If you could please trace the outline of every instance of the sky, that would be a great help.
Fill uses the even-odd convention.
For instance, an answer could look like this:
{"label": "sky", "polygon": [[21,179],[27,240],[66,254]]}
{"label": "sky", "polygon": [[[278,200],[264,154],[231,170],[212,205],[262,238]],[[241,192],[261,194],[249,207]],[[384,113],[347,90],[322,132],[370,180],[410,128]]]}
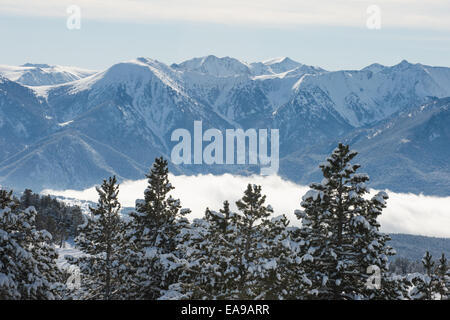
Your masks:
{"label": "sky", "polygon": [[143,56],[159,60],[168,64],[181,62],[190,58],[212,54],[220,57],[229,56],[248,62],[262,61],[270,58],[287,56],[297,61],[331,70],[348,69],[359,69],[375,62],[387,65],[394,65],[405,59],[411,62],[450,67],[450,1],[446,0],[276,0],[58,0],[0,0],[0,64],[19,65],[29,62],[77,66],[97,70],[105,69],[115,63]]}
{"label": "sky", "polygon": [[[221,208],[224,200],[229,200],[232,210],[236,211],[235,201],[241,198],[248,183],[261,185],[263,194],[267,195],[267,203],[273,207],[275,216],[285,214],[294,226],[300,224],[293,211],[300,208],[301,197],[310,189],[306,186],[299,185],[289,181],[285,180],[278,176],[262,176],[258,175],[246,177],[242,176],[235,176],[230,174],[220,175],[175,176],[170,174],[169,180],[175,188],[172,192],[173,197],[180,199],[182,207],[191,209],[190,220],[203,217],[206,207],[217,211]],[[386,190],[389,196],[386,207],[379,219],[382,231],[390,233],[402,233],[440,237],[450,237],[450,217],[448,210],[450,206],[450,197],[436,197],[412,194],[396,193]],[[125,181],[120,185],[119,200],[124,207],[134,207],[136,199],[142,199],[144,191],[147,187],[147,180],[137,180],[135,181]],[[80,191],[72,190],[59,191],[55,190],[44,190],[41,194],[49,194],[82,200],[97,202],[98,196],[95,187]],[[370,196],[376,195],[377,190],[371,190]],[[195,190],[191,187],[195,185]]]}

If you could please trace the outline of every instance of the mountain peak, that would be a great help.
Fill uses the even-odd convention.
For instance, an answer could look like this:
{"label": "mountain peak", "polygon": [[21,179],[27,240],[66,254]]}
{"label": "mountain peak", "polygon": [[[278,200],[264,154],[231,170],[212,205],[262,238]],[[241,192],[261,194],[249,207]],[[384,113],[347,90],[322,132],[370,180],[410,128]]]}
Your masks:
{"label": "mountain peak", "polygon": [[137,56],[136,61],[147,64],[152,62],[156,62],[158,60],[150,59],[152,58],[142,57],[138,57]]}
{"label": "mountain peak", "polygon": [[246,75],[250,74],[250,70],[248,65],[234,58],[228,57],[218,57],[213,55],[209,55],[203,57],[195,58],[185,61],[179,64],[172,64],[171,67],[178,70],[188,71],[201,73],[210,75],[218,77],[227,77],[239,75]]}
{"label": "mountain peak", "polygon": [[23,67],[27,67],[44,68],[50,68],[53,66],[46,64],[38,64],[30,63],[26,63],[21,66]]}
{"label": "mountain peak", "polygon": [[65,83],[81,79],[93,75],[96,71],[66,66],[26,63],[20,66],[14,66],[0,65],[0,73],[8,79],[19,83],[25,85],[33,86],[54,85]]}
{"label": "mountain peak", "polygon": [[403,68],[401,69],[407,68],[415,65],[409,62],[405,59],[404,58],[401,62],[396,65],[392,66],[395,68]]}
{"label": "mountain peak", "polygon": [[272,72],[276,74],[283,73],[294,69],[302,66],[302,64],[293,60],[288,57],[278,57],[280,58],[275,58],[267,60],[262,62],[265,66],[269,67]]}
{"label": "mountain peak", "polygon": [[290,64],[294,63],[295,64],[299,64],[299,63],[293,60],[288,57],[276,57],[278,58],[274,58],[263,61],[263,64],[268,65],[278,64],[281,63],[285,64],[289,63]]}
{"label": "mountain peak", "polygon": [[376,73],[385,69],[387,67],[378,63],[374,63],[362,69],[362,71],[371,71],[375,73]]}
{"label": "mountain peak", "polygon": [[204,60],[202,61],[207,62],[217,61],[232,60],[236,60],[238,59],[231,58],[227,56],[225,57],[220,58],[214,55],[208,55],[201,58]]}

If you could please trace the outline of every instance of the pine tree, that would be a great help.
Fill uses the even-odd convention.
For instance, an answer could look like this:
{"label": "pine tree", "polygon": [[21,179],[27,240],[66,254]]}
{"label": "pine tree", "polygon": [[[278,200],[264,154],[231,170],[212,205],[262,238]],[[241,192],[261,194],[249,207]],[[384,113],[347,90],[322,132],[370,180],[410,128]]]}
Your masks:
{"label": "pine tree", "polygon": [[234,238],[236,234],[234,219],[236,215],[230,210],[228,201],[224,201],[224,207],[217,212],[206,208],[205,216],[201,219],[195,219],[189,228],[187,238],[182,245],[185,252],[188,263],[180,278],[181,286],[180,290],[184,293],[184,298],[197,299],[225,299],[228,295],[228,284],[234,280],[227,272],[232,264],[232,253],[234,249]]}
{"label": "pine tree", "polygon": [[[230,291],[230,298],[247,299],[254,299],[258,297],[261,292],[259,280],[263,275],[262,262],[265,251],[262,245],[264,235],[265,223],[273,212],[272,207],[264,205],[266,196],[262,195],[260,186],[249,184],[246,189],[242,198],[235,203],[240,213],[235,218],[236,228],[235,251],[233,257],[234,268],[229,271],[235,280]],[[267,266],[271,267],[269,260]]]}
{"label": "pine tree", "polygon": [[442,300],[446,300],[450,298],[450,292],[449,294],[450,288],[450,271],[448,265],[447,259],[443,253],[439,261],[439,264],[436,271],[438,280],[437,287],[437,292],[440,296],[441,301]]}
{"label": "pine tree", "polygon": [[303,196],[301,205],[305,210],[296,212],[297,217],[301,220],[302,226],[298,234],[306,243],[301,261],[312,284],[308,297],[314,299],[364,299],[375,298],[374,291],[367,285],[371,278],[367,272],[369,267],[373,268],[379,274],[382,283],[389,284],[389,288],[383,288],[392,295],[400,295],[405,294],[404,289],[400,284],[388,278],[388,256],[393,255],[393,250],[385,244],[390,238],[378,231],[380,226],[376,220],[385,206],[386,193],[381,192],[369,200],[365,198],[368,192],[366,184],[369,180],[368,175],[355,173],[361,165],[350,163],[358,153],[351,151],[347,145],[339,144],[325,163],[320,165],[324,178],[321,183],[315,183],[310,186],[310,190]]}
{"label": "pine tree", "polygon": [[439,279],[435,272],[435,262],[434,262],[431,254],[427,250],[422,260],[423,267],[425,273],[420,275],[414,275],[411,280],[411,281],[414,286],[410,293],[411,298],[415,300],[434,300],[439,290]]}
{"label": "pine tree", "polygon": [[239,213],[232,213],[228,201],[224,202],[223,208],[218,212],[207,209],[204,218],[194,220],[190,229],[188,239],[184,244],[187,255],[188,265],[181,278],[186,298],[197,299],[294,299],[302,296],[304,286],[307,282],[304,277],[299,277],[301,271],[297,262],[299,244],[292,240],[293,228],[288,227],[289,222],[285,216],[280,216],[270,219],[273,209],[265,204],[265,197],[261,193],[261,187],[249,184],[242,199],[237,202]]}
{"label": "pine tree", "polygon": [[76,237],[76,230],[78,225],[82,223],[83,220],[81,210],[78,206],[69,206],[49,195],[42,196],[33,192],[29,189],[25,189],[25,190],[20,198],[19,208],[24,210],[32,205],[36,209],[37,213],[36,219],[36,229],[41,230],[46,229],[52,236],[54,243],[60,246],[64,246],[64,242],[70,236]]}
{"label": "pine tree", "polygon": [[79,235],[75,240],[77,247],[85,254],[79,257],[68,257],[69,261],[77,265],[80,269],[82,277],[82,286],[81,290],[83,299],[97,299],[108,300],[125,298],[124,294],[125,279],[127,268],[125,261],[126,243],[124,238],[125,234],[125,225],[121,219],[119,213],[121,206],[118,200],[119,187],[115,176],[103,181],[102,186],[96,188],[99,195],[98,203],[96,208],[90,207],[91,216],[86,219],[85,223],[79,227]]}
{"label": "pine tree", "polygon": [[148,181],[148,188],[144,191],[145,200],[136,202],[136,212],[130,213],[131,221],[128,236],[132,248],[129,255],[129,259],[134,277],[134,284],[133,297],[139,299],[157,299],[163,296],[168,299],[175,298],[176,291],[171,290],[171,286],[177,284],[179,275],[184,264],[184,253],[179,248],[183,240],[183,230],[188,227],[188,220],[183,217],[191,211],[187,209],[181,209],[180,201],[172,198],[168,193],[175,188],[170,183],[168,177],[168,162],[161,157],[156,159],[147,177]]}
{"label": "pine tree", "polygon": [[311,283],[304,272],[303,267],[299,262],[302,256],[304,242],[296,240],[299,228],[289,226],[290,222],[284,214],[271,219],[270,221],[266,221],[265,244],[267,247],[264,257],[268,258],[272,263],[272,267],[267,269],[262,279],[260,279],[260,291],[259,298],[274,300],[299,299],[303,299]]}
{"label": "pine tree", "polygon": [[0,189],[0,300],[7,299],[58,299],[64,287],[61,283],[62,275],[56,264],[57,254],[51,242],[51,235],[44,230],[37,232],[35,223],[36,212],[32,206],[24,210],[20,209],[16,200],[12,198],[12,193]]}
{"label": "pine tree", "polygon": [[[408,299],[408,289],[410,285],[409,281],[404,277],[393,274],[389,271],[389,264],[388,257],[395,255],[395,250],[386,244],[390,240],[389,236],[379,231],[380,225],[377,220],[386,206],[386,202],[388,195],[384,192],[380,192],[369,200],[364,199],[360,203],[360,216],[355,216],[351,222],[355,236],[354,242],[353,246],[357,263],[359,267],[359,275],[355,278],[359,291],[355,291],[359,298],[366,299],[391,300],[401,300]],[[379,283],[374,279],[379,275]]]}
{"label": "pine tree", "polygon": [[236,223],[235,252],[234,259],[236,266],[230,274],[235,278],[235,287],[230,292],[231,298],[248,299],[289,299],[299,295],[303,288],[303,284],[308,281],[298,269],[297,275],[290,272],[296,261],[295,253],[292,249],[294,243],[290,238],[290,234],[287,228],[288,224],[287,220],[283,215],[270,219],[274,211],[270,205],[265,205],[266,196],[262,195],[260,186],[249,184],[242,199],[236,202],[240,214],[232,221]]}

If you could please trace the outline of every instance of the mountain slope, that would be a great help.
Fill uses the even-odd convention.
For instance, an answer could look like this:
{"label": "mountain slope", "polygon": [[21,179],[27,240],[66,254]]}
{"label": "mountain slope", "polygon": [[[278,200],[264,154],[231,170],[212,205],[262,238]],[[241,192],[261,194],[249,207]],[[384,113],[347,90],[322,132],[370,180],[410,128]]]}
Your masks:
{"label": "mountain slope", "polygon": [[449,196],[450,186],[450,150],[449,146],[450,136],[450,97],[431,102],[408,111],[402,112],[396,116],[384,121],[380,124],[348,138],[348,142],[361,152],[363,156],[360,161],[369,172],[378,179],[373,184],[373,188],[387,188],[397,191],[419,193],[425,190],[429,193],[445,196]]}
{"label": "mountain slope", "polygon": [[15,181],[15,187],[21,190],[29,187],[39,191],[43,188],[56,188],[60,189],[75,188],[81,188],[101,182],[105,177],[116,175],[121,179],[130,177],[141,178],[148,169],[141,166],[125,155],[78,132],[67,131],[55,134],[35,144],[4,163],[0,164],[0,180]]}
{"label": "mountain slope", "polygon": [[12,66],[0,65],[0,74],[9,79],[24,85],[33,86],[53,85],[58,84],[65,83],[81,79],[94,74],[96,71],[89,70],[75,67],[59,66],[53,66],[45,64],[34,64],[28,63],[21,66]]}
{"label": "mountain slope", "polygon": [[[203,120],[203,129],[216,128],[222,131],[231,128],[274,128],[280,130],[280,175],[297,182],[308,183],[318,179],[317,166],[339,141],[345,141],[361,152],[360,160],[372,176],[373,186],[401,191],[423,192],[431,194],[445,194],[450,192],[450,169],[446,161],[449,154],[447,100],[439,99],[450,95],[450,68],[431,67],[404,61],[391,67],[374,64],[360,70],[331,72],[296,62],[287,57],[249,64],[230,57],[221,58],[208,56],[190,60],[169,66],[156,60],[141,58],[116,64],[104,71],[92,74],[87,73],[80,79],[53,85],[37,86],[26,86],[4,78],[0,82],[0,184],[21,185],[26,181],[39,188],[40,184],[52,189],[52,184],[65,187],[89,187],[94,179],[105,175],[115,174],[124,179],[135,178],[150,166],[156,156],[163,155],[169,157],[173,146],[179,141],[171,141],[171,133],[178,128],[187,129],[192,134],[194,121]],[[237,174],[246,174],[257,170],[253,166],[227,166],[187,165],[182,167],[171,166],[180,173],[230,172]],[[79,163],[86,163],[87,169],[78,168]],[[68,158],[61,157],[60,152],[71,154]],[[51,166],[59,167],[56,177]],[[47,68],[43,65],[23,68]],[[31,181],[26,175],[37,177]]]}
{"label": "mountain slope", "polygon": [[19,187],[29,185],[38,190],[45,188],[83,188],[91,185],[103,177],[114,174],[123,179],[134,179],[142,177],[157,156],[163,155],[167,158],[170,154],[170,134],[177,128],[192,128],[194,120],[202,119],[205,126],[224,128],[228,126],[227,122],[206,107],[198,103],[185,94],[179,85],[165,74],[163,68],[158,68],[158,62],[143,59],[116,65],[103,72],[79,81],[52,87],[46,93],[46,117],[53,119],[54,125],[49,132],[33,145],[0,162],[0,182]]}
{"label": "mountain slope", "polygon": [[396,66],[382,68],[373,66],[357,71],[337,71],[305,76],[300,79],[294,87],[297,95],[311,94],[313,100],[317,100],[317,104],[327,100],[332,102],[334,110],[352,126],[359,127],[381,120],[405,108],[416,106],[425,102],[431,97],[441,98],[450,96],[450,68],[439,68],[426,66],[419,64],[411,64],[404,60]]}
{"label": "mountain slope", "polygon": [[302,151],[295,151],[281,160],[281,173],[285,176],[303,183],[321,180],[318,165],[333,149],[339,141],[350,144],[353,149],[360,153],[355,160],[362,165],[364,172],[368,173],[371,178],[371,188],[386,189],[399,192],[423,193],[433,195],[446,196],[450,195],[450,165],[448,161],[450,154],[449,142],[450,138],[450,98],[443,98],[434,100],[426,104],[397,113],[382,121],[372,126],[349,131],[346,135],[328,140],[323,143],[311,146]]}
{"label": "mountain slope", "polygon": [[396,250],[397,254],[392,258],[407,258],[414,261],[420,261],[423,257],[426,251],[430,252],[434,260],[438,260],[441,256],[443,252],[447,258],[450,256],[450,238],[442,238],[430,237],[406,234],[389,234],[392,240],[388,243]]}
{"label": "mountain slope", "polygon": [[0,161],[15,154],[34,142],[38,137],[43,136],[47,133],[49,128],[54,125],[54,121],[45,115],[45,102],[36,97],[33,91],[15,82],[9,80],[0,76]]}

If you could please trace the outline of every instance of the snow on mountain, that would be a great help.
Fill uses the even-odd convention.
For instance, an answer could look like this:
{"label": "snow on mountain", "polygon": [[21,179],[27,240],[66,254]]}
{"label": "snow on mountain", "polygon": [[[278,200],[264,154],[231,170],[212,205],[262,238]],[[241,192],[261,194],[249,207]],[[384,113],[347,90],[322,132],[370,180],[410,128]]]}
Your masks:
{"label": "snow on mountain", "polygon": [[[0,181],[13,181],[16,186],[30,185],[37,190],[43,187],[52,188],[51,181],[60,188],[83,187],[91,185],[103,177],[115,174],[122,179],[141,177],[156,157],[162,155],[167,158],[170,154],[170,134],[177,128],[192,128],[194,120],[202,119],[205,126],[221,128],[226,128],[231,126],[207,106],[190,97],[182,86],[174,70],[153,60],[144,58],[117,64],[102,72],[74,82],[54,86],[47,90],[47,97],[41,108],[54,125],[49,130],[46,135],[39,136],[31,146],[2,161],[0,165]],[[180,172],[177,168],[172,166],[173,172]]]}
{"label": "snow on mountain", "polygon": [[46,118],[44,105],[43,101],[36,97],[32,90],[17,83],[0,76],[0,162],[27,147],[34,142],[36,138],[45,135],[54,123],[51,119]]}
{"label": "snow on mountain", "polygon": [[[336,139],[344,138],[359,130],[371,127],[434,99],[450,96],[450,68],[432,67],[405,61],[391,67],[374,64],[360,70],[329,71],[295,62],[287,57],[249,64],[230,57],[207,56],[190,60],[169,66],[154,59],[141,58],[116,64],[101,72],[89,74],[79,80],[53,85],[28,87],[0,77],[0,146],[0,184],[33,183],[51,188],[52,181],[60,187],[86,187],[102,176],[114,173],[124,179],[139,176],[160,154],[168,157],[174,144],[170,139],[171,133],[178,128],[192,130],[194,120],[203,120],[203,128],[280,128],[281,172],[285,177],[307,183],[314,175],[305,176],[296,171],[311,169],[310,164],[319,162],[323,152],[310,147],[331,148]],[[208,172],[215,169],[207,166],[171,167],[172,171],[185,173]],[[251,168],[231,166],[219,169],[236,173],[251,172]],[[404,146],[414,139],[408,136],[399,139]],[[430,163],[441,161],[433,152]],[[87,169],[78,168],[77,164],[86,163]],[[59,157],[63,149],[67,157]],[[60,169],[51,172],[53,166]],[[407,154],[413,158],[419,155]]]}
{"label": "snow on mountain", "polygon": [[397,65],[390,67],[383,67],[379,65],[372,65],[359,71],[341,71],[322,73],[313,76],[309,75],[301,78],[294,87],[297,95],[310,94],[313,101],[320,105],[322,101],[329,101],[337,112],[352,126],[358,127],[379,121],[404,108],[423,103],[430,97],[436,97],[440,98],[450,96],[450,68],[439,68],[426,66],[419,64],[412,64],[407,61],[403,61]]}
{"label": "snow on mountain", "polygon": [[186,61],[179,64],[173,64],[170,66],[174,69],[179,70],[196,72],[211,75],[217,77],[227,77],[241,75],[250,75],[251,73],[250,69],[248,65],[236,59],[228,57],[219,58],[210,54],[209,56],[199,58],[195,58]]}
{"label": "snow on mountain", "polygon": [[79,118],[96,112],[100,109],[99,117],[109,114],[109,110],[117,114],[114,123],[121,121],[120,125],[134,132],[150,131],[154,137],[157,144],[165,146],[168,134],[175,128],[188,125],[192,126],[193,119],[203,119],[206,123],[210,117],[214,125],[221,121],[225,124],[210,108],[190,96],[187,89],[183,87],[182,80],[177,72],[165,65],[155,60],[141,58],[134,60],[117,64],[102,72],[76,82],[56,87],[48,93],[48,105],[52,106],[56,117],[60,122],[75,121]]}
{"label": "snow on mountain", "polygon": [[94,74],[96,71],[89,70],[76,67],[58,66],[59,65],[35,64],[27,63],[21,66],[14,66],[0,65],[0,74],[13,81],[15,81],[24,85],[33,86],[53,85],[58,84],[65,83],[81,79]]}
{"label": "snow on mountain", "polygon": [[421,193],[442,196],[448,196],[450,191],[450,166],[448,160],[450,153],[449,143],[450,139],[450,98],[442,98],[398,112],[383,120],[373,125],[349,130],[344,135],[338,135],[334,138],[323,139],[320,143],[313,145],[309,144],[306,148],[297,147],[289,154],[280,160],[281,165],[280,169],[284,176],[302,183],[309,183],[313,181],[320,181],[321,175],[318,165],[335,147],[338,142],[349,143],[359,154],[356,160],[371,177],[371,187],[379,189],[387,189],[397,192],[409,192],[417,194]]}
{"label": "snow on mountain", "polygon": [[44,188],[58,187],[63,189],[70,188],[80,188],[100,182],[106,177],[114,175],[121,179],[134,177],[136,179],[142,177],[147,168],[137,163],[116,148],[106,145],[76,130],[67,130],[50,135],[4,161],[0,163],[0,180],[14,181],[14,188],[21,190],[28,188],[33,188],[33,190],[40,190]]}
{"label": "snow on mountain", "polygon": [[287,57],[281,57],[283,58],[278,58],[272,59],[262,62],[263,65],[267,66],[272,73],[283,73],[297,68],[298,67],[302,66],[303,65],[299,63],[295,61],[294,61]]}
{"label": "snow on mountain", "polygon": [[321,68],[312,66],[305,65],[295,61],[287,57],[282,57],[268,60],[263,62],[259,62],[251,63],[251,67],[254,75],[255,75],[260,79],[271,78],[276,77],[299,76],[306,74],[315,74],[322,73],[327,71]]}
{"label": "snow on mountain", "polygon": [[403,111],[388,118],[370,128],[364,128],[351,134],[347,139],[362,155],[359,161],[372,175],[379,178],[373,183],[373,187],[380,188],[388,188],[395,191],[399,191],[417,193],[432,190],[435,195],[448,196],[450,188],[450,150],[449,146],[450,136],[450,98],[434,99],[428,103]]}
{"label": "snow on mountain", "polygon": [[203,57],[188,60],[179,64],[172,64],[171,67],[176,70],[183,71],[188,71],[216,77],[230,77],[245,76],[249,77],[268,76],[284,76],[288,73],[292,72],[297,74],[300,73],[310,73],[314,74],[326,71],[320,68],[304,65],[287,57],[273,59],[262,62],[257,62],[251,63],[243,62],[234,58],[226,57],[221,58],[211,55]]}
{"label": "snow on mountain", "polygon": [[289,101],[293,92],[293,86],[299,78],[306,74],[316,74],[327,71],[322,69],[301,64],[288,58],[283,58],[249,64],[230,57],[219,58],[214,56],[207,56],[186,61],[180,64],[174,64],[170,66],[178,72],[177,76],[190,95],[197,100],[210,105],[217,114],[238,126],[248,127],[270,118],[273,111],[283,104]]}
{"label": "snow on mountain", "polygon": [[382,65],[378,63],[374,63],[360,70],[365,71],[370,71],[376,73],[383,70],[388,67]]}

